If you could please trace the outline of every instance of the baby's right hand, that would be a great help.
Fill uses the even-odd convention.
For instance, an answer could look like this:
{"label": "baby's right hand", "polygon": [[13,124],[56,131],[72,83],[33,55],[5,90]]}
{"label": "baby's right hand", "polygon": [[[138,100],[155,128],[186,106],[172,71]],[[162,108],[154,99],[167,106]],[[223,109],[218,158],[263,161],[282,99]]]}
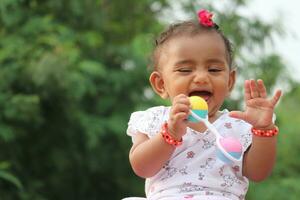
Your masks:
{"label": "baby's right hand", "polygon": [[170,112],[170,116],[168,122],[168,126],[169,132],[174,138],[175,139],[180,140],[185,133],[186,133],[187,123],[187,119],[189,115],[190,109],[190,102],[188,96],[184,95],[185,94],[180,94],[173,99],[172,106]]}

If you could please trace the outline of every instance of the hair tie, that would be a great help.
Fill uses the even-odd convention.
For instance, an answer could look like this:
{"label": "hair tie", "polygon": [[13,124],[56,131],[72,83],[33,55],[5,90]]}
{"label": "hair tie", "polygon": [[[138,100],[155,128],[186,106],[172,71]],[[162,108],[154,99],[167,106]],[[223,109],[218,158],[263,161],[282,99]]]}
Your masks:
{"label": "hair tie", "polygon": [[200,24],[206,27],[214,27],[218,28],[218,26],[214,23],[212,19],[213,13],[210,12],[206,10],[202,9],[203,10],[198,11],[198,19]]}

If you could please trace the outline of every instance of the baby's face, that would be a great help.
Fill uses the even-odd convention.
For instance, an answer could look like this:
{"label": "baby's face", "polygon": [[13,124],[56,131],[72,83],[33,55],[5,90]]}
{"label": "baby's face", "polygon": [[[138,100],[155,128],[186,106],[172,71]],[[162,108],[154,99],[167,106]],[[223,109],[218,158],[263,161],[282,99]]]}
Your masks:
{"label": "baby's face", "polygon": [[167,95],[171,100],[177,95],[182,94],[189,96],[197,95],[202,97],[207,101],[209,108],[209,115],[214,114],[221,106],[233,87],[235,80],[235,72],[230,70],[228,63],[227,54],[224,42],[219,34],[212,32],[203,32],[194,36],[178,36],[171,39],[161,48],[161,52],[159,60],[159,70],[164,84],[164,88]]}

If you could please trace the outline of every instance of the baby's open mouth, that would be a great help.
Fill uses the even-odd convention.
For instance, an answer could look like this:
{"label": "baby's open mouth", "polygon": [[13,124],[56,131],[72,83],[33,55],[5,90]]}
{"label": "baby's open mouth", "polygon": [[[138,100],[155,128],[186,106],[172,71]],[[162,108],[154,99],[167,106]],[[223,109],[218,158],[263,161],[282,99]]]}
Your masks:
{"label": "baby's open mouth", "polygon": [[209,99],[212,95],[213,94],[209,91],[194,91],[190,93],[189,92],[189,96],[199,96],[201,97],[206,101],[210,100]]}

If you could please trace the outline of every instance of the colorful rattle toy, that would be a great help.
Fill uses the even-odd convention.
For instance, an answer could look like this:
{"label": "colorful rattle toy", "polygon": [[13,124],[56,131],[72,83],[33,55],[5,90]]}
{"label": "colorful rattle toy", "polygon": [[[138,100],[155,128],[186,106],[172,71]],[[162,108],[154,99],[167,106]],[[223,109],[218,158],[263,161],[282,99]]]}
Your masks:
{"label": "colorful rattle toy", "polygon": [[208,120],[208,106],[205,100],[202,98],[198,96],[191,96],[190,99],[191,106],[192,108],[191,113],[188,119],[189,121],[194,122],[203,122],[208,129],[216,136],[217,152],[217,157],[221,160],[227,164],[231,164],[236,161],[240,161],[242,157],[242,146],[239,140],[233,137],[225,137],[221,136],[217,130]]}

